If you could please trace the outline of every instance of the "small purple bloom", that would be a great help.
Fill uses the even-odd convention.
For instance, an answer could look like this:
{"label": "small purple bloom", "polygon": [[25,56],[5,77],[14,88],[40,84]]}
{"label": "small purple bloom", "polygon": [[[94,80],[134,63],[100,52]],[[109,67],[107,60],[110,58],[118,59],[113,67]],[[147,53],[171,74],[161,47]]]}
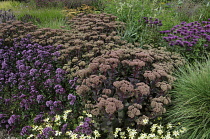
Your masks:
{"label": "small purple bloom", "polygon": [[76,100],[76,96],[75,96],[71,94],[68,95],[68,100],[70,100],[70,105],[74,105],[74,104]]}
{"label": "small purple bloom", "polygon": [[40,103],[44,101],[44,96],[42,95],[37,95],[37,99],[36,99],[38,103]]}
{"label": "small purple bloom", "polygon": [[63,134],[66,132],[68,124],[67,123],[63,125],[61,131]]}
{"label": "small purple bloom", "polygon": [[51,128],[49,127],[47,127],[43,129],[43,135],[46,137],[44,138],[48,138],[51,137],[55,135],[55,131]]}
{"label": "small purple bloom", "polygon": [[61,101],[54,101],[53,105],[56,107],[59,107],[57,106],[61,105]]}
{"label": "small purple bloom", "polygon": [[26,126],[24,127],[23,127],[20,133],[21,136],[26,135],[30,135],[30,134],[29,130],[33,128],[30,126]]}
{"label": "small purple bloom", "polygon": [[21,115],[12,115],[8,120],[9,125],[12,125],[19,120],[20,116]]}
{"label": "small purple bloom", "polygon": [[36,117],[34,119],[34,123],[39,123],[43,121],[43,114],[38,114],[40,115],[36,115]]}
{"label": "small purple bloom", "polygon": [[46,101],[46,106],[49,107],[52,105],[53,105],[53,101],[51,99],[50,101]]}

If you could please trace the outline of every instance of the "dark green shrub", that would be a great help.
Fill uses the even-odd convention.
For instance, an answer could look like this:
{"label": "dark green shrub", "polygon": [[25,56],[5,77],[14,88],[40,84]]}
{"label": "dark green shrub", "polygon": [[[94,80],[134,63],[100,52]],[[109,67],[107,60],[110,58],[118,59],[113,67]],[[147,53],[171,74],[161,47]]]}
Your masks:
{"label": "dark green shrub", "polygon": [[167,120],[171,122],[172,123],[176,123],[180,122],[182,126],[186,127],[187,128],[187,132],[180,138],[185,139],[209,139],[210,135],[210,112],[209,114],[210,106],[210,102],[209,104],[210,96],[210,60],[206,60],[208,61],[202,63],[189,64],[177,71],[176,74],[177,79],[175,83],[173,84],[174,88],[174,90],[172,90],[172,94],[174,98],[173,107],[169,109],[167,114],[168,116]]}
{"label": "dark green shrub", "polygon": [[106,135],[109,131],[110,136],[107,138],[113,138],[113,130],[118,127],[124,129],[131,127],[137,129],[137,131],[148,130],[148,126],[144,124],[143,120],[148,119],[151,121],[166,112],[165,105],[169,104],[171,101],[167,91],[171,89],[171,83],[173,82],[174,78],[168,74],[177,66],[183,64],[183,59],[174,53],[166,52],[162,49],[153,49],[145,50],[138,48],[134,49],[123,49],[108,51],[104,54],[93,59],[87,68],[78,71],[76,74],[79,78],[77,82],[81,84],[76,88],[77,94],[80,95],[87,110],[94,115],[93,119],[98,123],[101,123],[95,125],[98,130]]}

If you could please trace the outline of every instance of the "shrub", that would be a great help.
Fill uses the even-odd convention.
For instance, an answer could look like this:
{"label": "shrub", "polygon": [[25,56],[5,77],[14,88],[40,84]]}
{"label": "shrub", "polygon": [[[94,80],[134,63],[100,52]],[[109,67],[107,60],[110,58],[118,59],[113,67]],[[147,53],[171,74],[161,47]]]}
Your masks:
{"label": "shrub", "polygon": [[[0,45],[0,88],[0,110],[1,128],[5,128],[10,132],[19,132],[22,127],[28,124],[33,123],[42,123],[44,112],[52,116],[59,114],[68,107],[71,108],[74,114],[71,116],[76,116],[79,111],[75,111],[75,108],[80,105],[76,100],[76,96],[74,94],[74,86],[76,79],[72,80],[68,80],[65,75],[67,73],[59,67],[59,62],[58,58],[60,55],[59,50],[61,46],[42,46],[36,43],[32,43],[30,40],[30,36],[26,37],[28,38],[15,39],[13,45],[6,45],[1,38]],[[30,120],[34,117],[36,117],[33,122]],[[69,93],[71,96],[68,97]]]}
{"label": "shrub", "polygon": [[172,123],[179,122],[185,127],[188,129],[186,133],[180,138],[197,139],[208,139],[210,136],[210,121],[210,115],[209,111],[210,107],[209,103],[210,93],[209,94],[210,88],[210,62],[208,59],[206,62],[202,63],[188,64],[183,68],[179,69],[176,73],[177,80],[174,84],[174,90],[172,90],[172,94],[174,97],[174,101],[173,106],[170,110],[169,108],[167,113],[168,117],[167,120],[170,120]]}
{"label": "shrub", "polygon": [[202,60],[210,51],[210,18],[209,21],[203,21],[200,23],[197,21],[189,23],[183,22],[179,25],[174,26],[174,27],[169,30],[163,31],[160,32],[168,35],[162,38],[169,44],[168,47],[170,50],[179,52],[180,53],[184,56],[190,61],[192,61],[196,59],[198,60]]}
{"label": "shrub", "polygon": [[144,126],[144,119],[152,120],[166,112],[165,105],[169,104],[171,100],[167,94],[171,87],[171,83],[173,82],[174,78],[168,74],[177,66],[182,64],[183,60],[177,55],[173,53],[163,51],[163,49],[153,49],[145,50],[135,48],[137,49],[123,49],[108,51],[104,54],[93,59],[87,68],[78,71],[76,74],[79,78],[77,82],[81,84],[76,89],[77,94],[82,98],[83,104],[92,115],[93,113],[93,120],[101,124],[95,124],[96,129],[105,134],[109,132],[111,138],[113,138],[113,129],[117,127],[124,129],[128,127],[134,127],[137,131],[141,131]]}
{"label": "shrub", "polygon": [[11,20],[16,20],[16,19],[15,15],[11,12],[11,10],[6,11],[2,10],[0,10],[0,24],[3,23],[4,23]]}

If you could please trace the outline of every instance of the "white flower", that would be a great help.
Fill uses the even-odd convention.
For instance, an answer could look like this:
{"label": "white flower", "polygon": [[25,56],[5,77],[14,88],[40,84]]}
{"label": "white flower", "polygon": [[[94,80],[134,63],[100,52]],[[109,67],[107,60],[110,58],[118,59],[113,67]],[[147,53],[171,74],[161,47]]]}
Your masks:
{"label": "white flower", "polygon": [[167,125],[167,129],[171,129],[173,127],[171,123],[168,123]]}
{"label": "white flower", "polygon": [[151,132],[155,132],[156,128],[157,128],[157,124],[153,124],[151,128],[150,127]]}
{"label": "white flower", "polygon": [[60,115],[56,115],[55,118],[55,122],[60,121],[61,118]]}
{"label": "white flower", "polygon": [[63,133],[62,132],[58,131],[55,131],[55,136],[59,136]]}
{"label": "white flower", "polygon": [[68,116],[69,115],[65,114],[63,116],[63,120],[66,121]]}
{"label": "white flower", "polygon": [[83,125],[85,123],[81,122],[80,122],[79,126]]}
{"label": "white flower", "polygon": [[77,139],[77,134],[74,134],[74,133],[70,135],[71,137],[71,139]]}
{"label": "white flower", "polygon": [[49,121],[49,118],[47,118],[42,121],[47,122]]}
{"label": "white flower", "polygon": [[91,118],[92,116],[92,114],[88,114],[87,112],[86,116]]}
{"label": "white flower", "polygon": [[62,124],[59,120],[59,122],[56,122],[56,125],[60,126]]}
{"label": "white flower", "polygon": [[96,130],[94,132],[95,137],[100,137],[100,133]]}
{"label": "white flower", "polygon": [[39,126],[33,126],[35,125],[31,126],[34,128],[32,129],[33,131],[36,130],[34,131],[38,130]]}
{"label": "white flower", "polygon": [[178,131],[181,133],[187,132],[185,131],[188,130],[184,127],[183,127]]}
{"label": "white flower", "polygon": [[140,138],[139,136],[138,139],[146,139],[147,138],[147,134],[146,133],[142,133],[144,134],[141,134]]}
{"label": "white flower", "polygon": [[163,130],[159,129],[158,128],[157,132],[160,136],[161,135],[163,134]]}
{"label": "white flower", "polygon": [[80,135],[79,139],[86,139],[85,135],[83,134],[81,135]]}
{"label": "white flower", "polygon": [[149,137],[153,138],[157,136],[153,133],[149,134],[148,133],[148,137]]}
{"label": "white flower", "polygon": [[73,111],[71,110],[67,110],[63,112],[65,113],[63,114],[67,114]]}
{"label": "white flower", "polygon": [[137,133],[138,132],[134,129],[130,129],[129,134],[129,139],[134,139],[134,138]]}
{"label": "white flower", "polygon": [[173,131],[173,135],[176,137],[180,136],[179,135],[179,132],[177,131]]}
{"label": "white flower", "polygon": [[73,131],[68,131],[67,130],[66,135],[71,136],[72,132]]}
{"label": "white flower", "polygon": [[29,137],[26,138],[29,139],[33,137],[35,136],[32,134],[31,133]]}
{"label": "white flower", "polygon": [[143,118],[143,122],[142,120],[143,124],[147,125],[145,124],[148,124],[149,120],[150,119],[145,118],[144,120]]}

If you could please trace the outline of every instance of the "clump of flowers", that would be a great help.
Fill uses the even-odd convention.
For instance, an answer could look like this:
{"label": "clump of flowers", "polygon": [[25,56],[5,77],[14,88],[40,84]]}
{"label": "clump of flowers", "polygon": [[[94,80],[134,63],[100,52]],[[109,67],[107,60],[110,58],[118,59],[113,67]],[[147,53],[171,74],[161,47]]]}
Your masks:
{"label": "clump of flowers", "polygon": [[[60,46],[55,47],[50,45],[46,46],[42,46],[36,43],[32,43],[30,40],[30,35],[26,38],[20,39],[15,39],[13,45],[9,45],[5,44],[4,40],[0,40],[0,96],[0,105],[1,117],[0,115],[1,124],[0,122],[1,128],[6,128],[9,132],[14,131],[19,132],[19,128],[21,128],[31,122],[32,116],[36,117],[33,119],[34,123],[42,123],[43,121],[44,113],[47,113],[52,116],[59,114],[68,106],[73,109],[80,105],[76,100],[77,99],[74,91],[75,89],[75,82],[77,79],[70,80],[65,76],[66,72],[59,67],[59,63],[58,58],[60,55],[60,51],[59,53]],[[73,116],[77,117],[78,111],[75,111]],[[46,131],[50,131],[50,129],[46,129]],[[24,128],[23,132],[26,132]],[[48,137],[48,134],[44,135]]]}
{"label": "clump of flowers", "polygon": [[152,120],[166,112],[165,105],[169,104],[171,100],[167,93],[171,88],[171,84],[174,79],[169,73],[175,68],[174,66],[183,64],[183,60],[178,55],[162,51],[164,50],[152,49],[146,50],[135,48],[137,49],[122,49],[109,51],[106,53],[93,59],[87,68],[80,70],[75,74],[79,77],[77,81],[81,84],[76,88],[76,92],[82,99],[83,103],[88,111],[93,115],[93,119],[98,123],[102,123],[99,125],[95,124],[96,128],[104,131],[112,133],[115,126],[120,126],[124,129],[130,126],[134,127],[140,132],[144,126],[144,119]]}
{"label": "clump of flowers", "polygon": [[178,125],[173,125],[169,123],[165,126],[160,125],[162,124],[154,124],[150,126],[150,132],[146,133],[147,132],[137,132],[137,130],[136,129],[132,129],[128,127],[126,130],[124,130],[120,128],[116,128],[114,134],[114,138],[127,139],[136,139],[134,138],[143,139],[172,139],[181,137],[181,135],[185,133],[187,129],[185,127],[181,127]]}
{"label": "clump of flowers", "polygon": [[86,111],[83,111],[82,116],[79,116],[78,119],[72,119],[73,110],[65,110],[63,114],[64,115],[55,115],[54,117],[48,116],[50,115],[45,115],[45,117],[47,118],[43,119],[43,123],[37,125],[35,124],[31,126],[26,126],[22,128],[21,135],[27,137],[28,139],[30,138],[34,138],[34,137],[39,139],[44,138],[48,138],[52,137],[57,138],[55,137],[64,138],[69,138],[73,139],[80,138],[97,138],[101,136],[97,130],[94,131],[92,130],[93,120],[91,120],[92,115],[87,113]]}
{"label": "clump of flowers", "polygon": [[168,36],[163,37],[163,39],[167,42],[169,46],[168,47],[170,50],[179,52],[189,60],[201,59],[205,57],[210,51],[210,19],[207,20],[209,21],[203,21],[200,23],[197,21],[189,23],[183,22],[179,25],[174,26],[174,27],[169,30],[163,31],[160,32],[163,34]]}

